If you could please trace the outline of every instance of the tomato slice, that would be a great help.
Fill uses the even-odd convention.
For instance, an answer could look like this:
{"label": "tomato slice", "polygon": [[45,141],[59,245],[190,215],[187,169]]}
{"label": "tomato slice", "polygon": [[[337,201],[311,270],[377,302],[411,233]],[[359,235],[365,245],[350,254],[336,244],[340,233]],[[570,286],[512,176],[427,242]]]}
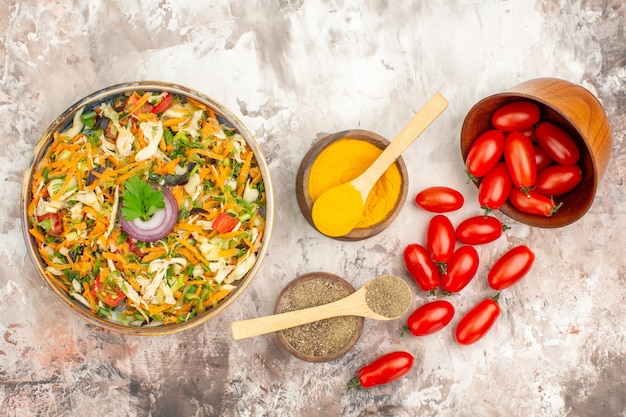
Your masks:
{"label": "tomato slice", "polygon": [[226,212],[221,212],[213,221],[213,229],[220,233],[227,233],[233,231],[239,223],[239,221],[236,217],[232,216]]}
{"label": "tomato slice", "polygon": [[446,300],[436,300],[424,304],[418,308],[408,317],[405,329],[410,331],[415,336],[425,336],[436,332],[444,328],[452,319],[454,315],[454,308],[452,304]]}
{"label": "tomato slice", "polygon": [[473,179],[482,177],[488,173],[498,162],[502,156],[504,148],[504,136],[502,132],[494,129],[495,130],[489,130],[480,135],[472,144],[469,151],[465,162],[467,174]]}
{"label": "tomato slice", "polygon": [[536,164],[533,146],[531,141],[524,135],[521,132],[515,131],[509,134],[505,140],[504,153],[505,162],[510,174],[514,185],[523,190],[527,190],[533,187],[536,181]]}
{"label": "tomato slice", "polygon": [[480,206],[488,213],[490,211],[499,209],[508,199],[513,183],[507,167],[504,162],[500,162],[486,175],[481,180],[478,191],[478,198]]}
{"label": "tomato slice", "polygon": [[405,266],[407,270],[414,280],[422,290],[428,292],[432,291],[438,287],[440,283],[440,278],[439,271],[436,264],[432,261],[428,252],[424,247],[418,244],[412,243],[405,248],[403,255]]}
{"label": "tomato slice", "polygon": [[173,97],[172,95],[168,93],[162,99],[157,105],[152,108],[152,113],[157,114],[163,113],[164,112],[169,109],[172,105]]}
{"label": "tomato slice", "polygon": [[529,129],[539,122],[540,116],[540,110],[538,105],[529,101],[516,101],[504,105],[497,109],[492,116],[492,124],[495,128],[505,132],[522,131]]}
{"label": "tomato slice", "polygon": [[577,165],[566,165],[556,164],[546,168],[538,173],[535,190],[547,196],[560,196],[574,189],[582,180],[582,169]]}
{"label": "tomato slice", "polygon": [[464,197],[460,192],[449,187],[441,186],[434,186],[425,189],[418,193],[415,199],[417,205],[430,212],[441,213],[454,211],[460,209],[464,203]]}
{"label": "tomato slice", "polygon": [[46,232],[47,234],[54,235],[58,235],[62,234],[63,230],[62,218],[59,213],[48,213],[37,217],[38,222],[38,226],[42,227]]}
{"label": "tomato slice", "polygon": [[91,294],[93,295],[102,301],[107,305],[111,307],[115,307],[121,303],[126,297],[117,284],[111,279],[106,279],[99,275],[96,279],[91,289]]}
{"label": "tomato slice", "polygon": [[528,247],[524,245],[520,245],[509,250],[496,261],[491,268],[488,274],[488,283],[490,287],[496,290],[500,290],[508,288],[524,277],[530,270],[535,260],[535,256],[532,250]]}
{"label": "tomato slice", "polygon": [[536,140],[539,146],[555,161],[563,165],[572,165],[578,162],[580,155],[578,147],[575,142],[569,134],[559,127],[549,122],[542,122],[537,127],[535,131]]}
{"label": "tomato slice", "polygon": [[493,298],[488,298],[481,301],[467,313],[458,323],[455,333],[455,338],[458,343],[464,345],[472,344],[484,337],[494,324],[499,316],[501,311],[498,302],[499,293]]}

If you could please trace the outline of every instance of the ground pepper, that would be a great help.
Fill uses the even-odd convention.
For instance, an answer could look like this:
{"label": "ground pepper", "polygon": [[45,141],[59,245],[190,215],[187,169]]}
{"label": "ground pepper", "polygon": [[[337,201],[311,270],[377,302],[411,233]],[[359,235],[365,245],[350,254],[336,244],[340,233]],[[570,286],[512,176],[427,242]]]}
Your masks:
{"label": "ground pepper", "polygon": [[[349,138],[344,138],[332,143],[322,150],[312,164],[310,169],[308,186],[311,199],[315,201],[321,194],[330,189],[353,180],[366,170],[383,151],[375,145],[366,141]],[[373,187],[366,201],[363,214],[355,228],[366,228],[381,222],[390,214],[401,195],[402,187],[402,179],[399,167],[395,163],[390,166]]]}

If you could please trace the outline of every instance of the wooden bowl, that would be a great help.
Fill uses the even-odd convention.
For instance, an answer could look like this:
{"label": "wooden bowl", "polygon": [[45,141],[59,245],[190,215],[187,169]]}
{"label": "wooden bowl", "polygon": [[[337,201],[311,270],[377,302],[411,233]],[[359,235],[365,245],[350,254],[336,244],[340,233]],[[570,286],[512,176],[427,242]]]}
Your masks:
{"label": "wooden bowl", "polygon": [[530,100],[539,105],[543,120],[549,121],[557,125],[570,134],[577,144],[580,151],[580,158],[579,162],[583,175],[582,181],[572,191],[554,199],[563,202],[561,209],[550,217],[526,214],[519,211],[507,201],[500,209],[506,215],[522,223],[543,228],[557,228],[573,223],[582,217],[590,207],[594,199],[598,183],[604,173],[610,158],[612,143],[612,135],[609,121],[602,106],[592,93],[580,86],[564,80],[553,78],[539,78],[523,82],[503,92],[486,97],[474,105],[467,114],[461,129],[460,143],[463,160],[467,157],[470,147],[480,134],[491,128],[491,117],[495,110],[505,104],[520,100]]}
{"label": "wooden bowl", "polygon": [[[306,352],[291,343],[289,333],[292,329],[276,332],[277,337],[286,350],[298,359],[310,362],[327,362],[338,358],[348,352],[357,342],[361,335],[365,321],[364,317],[348,316],[328,319],[301,326],[292,330],[302,330],[302,335],[313,337],[320,343],[324,343],[328,336],[330,326],[341,323],[349,325],[351,331],[348,336],[342,335],[346,340],[344,344],[324,354],[317,354]],[[274,314],[292,310],[289,306],[288,298],[298,287],[302,291],[304,285],[311,284],[311,281],[318,281],[332,289],[340,288],[331,295],[335,298],[326,302],[336,301],[354,292],[354,287],[339,276],[324,272],[315,272],[302,275],[291,281],[281,292],[275,303]],[[326,304],[317,302],[322,297],[312,293],[313,299],[306,301],[298,301],[303,304],[307,304],[303,308]]]}
{"label": "wooden bowl", "polygon": [[[313,204],[309,191],[309,180],[312,165],[321,152],[332,143],[346,138],[364,141],[383,149],[389,144],[388,140],[374,132],[363,130],[347,130],[329,135],[317,141],[305,155],[299,167],[296,178],[296,197],[301,211],[308,223],[315,228],[311,213]],[[342,241],[356,241],[371,237],[385,230],[395,219],[402,209],[408,193],[408,173],[403,158],[399,157],[395,163],[400,173],[402,181],[398,198],[387,216],[375,224],[368,227],[357,227],[346,235],[333,238]],[[350,164],[349,157],[346,157],[345,164]]]}

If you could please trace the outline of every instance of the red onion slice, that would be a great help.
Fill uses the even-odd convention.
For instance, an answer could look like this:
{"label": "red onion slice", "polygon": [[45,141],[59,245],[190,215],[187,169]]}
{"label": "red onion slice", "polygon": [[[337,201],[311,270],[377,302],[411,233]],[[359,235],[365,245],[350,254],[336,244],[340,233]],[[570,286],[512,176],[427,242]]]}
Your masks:
{"label": "red onion slice", "polygon": [[155,212],[148,221],[144,221],[139,218],[130,221],[126,221],[121,213],[121,207],[118,214],[121,228],[132,237],[140,241],[147,242],[153,242],[161,239],[168,235],[173,229],[178,219],[178,204],[172,192],[166,187],[156,184],[151,184],[152,187],[156,189],[160,188],[164,198],[165,205],[164,209]]}

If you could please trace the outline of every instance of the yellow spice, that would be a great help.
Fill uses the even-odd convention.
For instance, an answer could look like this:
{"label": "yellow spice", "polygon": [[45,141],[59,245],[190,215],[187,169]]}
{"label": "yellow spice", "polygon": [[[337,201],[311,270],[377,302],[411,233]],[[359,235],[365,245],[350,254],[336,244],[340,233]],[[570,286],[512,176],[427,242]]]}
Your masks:
{"label": "yellow spice", "polygon": [[[350,181],[362,174],[380,154],[382,150],[376,146],[366,141],[348,138],[344,138],[331,144],[321,151],[311,166],[308,187],[311,198],[314,202],[321,194],[329,189]],[[366,201],[363,215],[357,224],[355,228],[363,228],[372,226],[384,220],[393,209],[401,194],[402,180],[398,167],[395,163],[390,166],[373,187]]]}

